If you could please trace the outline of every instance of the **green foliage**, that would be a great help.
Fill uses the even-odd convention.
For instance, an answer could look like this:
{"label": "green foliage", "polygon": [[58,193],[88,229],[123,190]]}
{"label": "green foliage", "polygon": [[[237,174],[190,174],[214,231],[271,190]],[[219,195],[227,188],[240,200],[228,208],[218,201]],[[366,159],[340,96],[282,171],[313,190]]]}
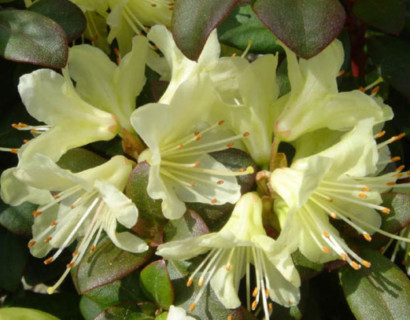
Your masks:
{"label": "green foliage", "polygon": [[58,320],[58,318],[44,312],[38,310],[25,308],[3,308],[1,309],[0,310],[0,318],[6,320],[10,319],[17,320]]}
{"label": "green foliage", "polygon": [[410,282],[407,276],[393,263],[376,251],[362,251],[361,256],[372,263],[372,267],[368,269],[364,268],[357,271],[347,266],[342,268],[339,273],[341,284],[350,307],[358,320],[369,319],[404,320],[410,318],[410,310],[408,307],[410,303]]}
{"label": "green foliage", "polygon": [[197,60],[210,33],[229,13],[236,5],[239,0],[224,0],[226,1],[212,0],[205,1],[199,0],[180,0],[176,2],[171,28],[176,42],[183,53],[191,60]]}
{"label": "green foliage", "polygon": [[277,0],[256,0],[253,8],[256,13],[264,24],[287,46],[299,56],[305,58],[309,58],[314,56],[324,49],[340,32],[343,27],[345,20],[345,12],[338,0],[301,0],[297,1]]}
{"label": "green foliage", "polygon": [[9,60],[29,63],[56,68],[61,68],[65,66],[68,54],[67,39],[63,29],[53,20],[37,13],[28,11],[12,10],[4,10],[0,12],[0,55]]}

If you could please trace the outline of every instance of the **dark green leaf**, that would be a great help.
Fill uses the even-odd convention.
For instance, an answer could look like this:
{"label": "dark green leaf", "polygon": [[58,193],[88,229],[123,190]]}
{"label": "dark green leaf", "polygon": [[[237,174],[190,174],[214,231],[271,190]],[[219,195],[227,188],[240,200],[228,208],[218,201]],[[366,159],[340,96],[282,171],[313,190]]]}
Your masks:
{"label": "dark green leaf", "polygon": [[410,99],[410,44],[393,37],[387,36],[374,36],[367,39],[368,53],[376,65],[380,67],[383,78],[388,81],[391,85],[408,99]]}
{"label": "dark green leaf", "polygon": [[83,294],[90,290],[107,284],[124,277],[136,269],[148,260],[152,253],[151,249],[145,252],[139,254],[135,254],[118,249],[110,240],[105,240],[97,246],[93,253],[88,252],[73,271],[73,279],[80,294]]}
{"label": "dark green leaf", "polygon": [[30,237],[31,233],[31,227],[34,221],[32,212],[37,208],[37,206],[27,202],[17,206],[13,207],[9,207],[1,212],[0,217],[0,224],[11,232],[28,237]]}
{"label": "dark green leaf", "polygon": [[63,169],[67,169],[75,173],[95,167],[103,164],[107,160],[102,157],[86,149],[82,148],[74,148],[76,149],[71,149],[64,154],[59,160],[57,164]]}
{"label": "dark green leaf", "polygon": [[222,1],[218,0],[209,0],[205,1],[201,0],[178,0],[175,5],[171,28],[176,44],[187,57],[192,60],[197,60],[211,31],[221,23],[221,22],[237,4],[239,0],[226,0]]}
{"label": "dark green leaf", "polygon": [[53,20],[35,12],[15,10],[4,10],[0,12],[0,55],[9,60],[57,68],[61,68],[66,65],[68,53],[67,40],[66,36],[62,28]]}
{"label": "dark green leaf", "polygon": [[389,260],[376,251],[365,250],[360,253],[361,257],[373,263],[370,269],[364,268],[357,271],[348,266],[341,268],[339,274],[342,286],[347,300],[351,309],[358,320],[365,319],[402,320],[410,319],[410,282],[406,275],[394,264]]}
{"label": "dark green leaf", "polygon": [[307,280],[313,277],[322,271],[324,267],[323,264],[321,264],[315,263],[309,260],[300,253],[300,251],[297,251],[292,254],[292,258],[295,265],[300,275],[303,280]]}
{"label": "dark green leaf", "polygon": [[262,24],[249,5],[246,6],[236,7],[230,14],[221,24],[218,28],[218,36],[221,43],[238,48],[242,50],[246,49],[250,40],[252,41],[250,52],[265,53],[272,53],[283,49],[278,43],[275,36]]}
{"label": "dark green leaf", "polygon": [[153,262],[147,266],[141,271],[140,278],[140,283],[142,288],[146,295],[150,300],[154,302],[161,308],[167,309],[173,304],[174,300],[174,291],[168,272],[166,264],[164,260],[159,260]]}
{"label": "dark green leaf", "polygon": [[9,291],[13,291],[17,289],[20,285],[21,279],[28,257],[28,251],[26,243],[24,240],[13,234],[6,231],[0,232],[0,287]]}
{"label": "dark green leaf", "polygon": [[299,56],[307,59],[313,57],[325,48],[331,41],[335,39],[342,29],[345,21],[345,11],[338,0],[296,0],[292,1],[284,0],[256,0],[253,9],[262,21],[275,35],[279,39],[287,46]]}
{"label": "dark green leaf", "polygon": [[189,237],[194,237],[209,233],[209,229],[199,214],[194,211],[188,210],[182,218],[174,220],[168,222],[165,228],[165,238],[167,242],[185,239]]}
{"label": "dark green leaf", "polygon": [[95,320],[106,320],[110,319],[110,320],[114,319],[119,320],[152,320],[155,318],[146,315],[140,311],[140,309],[137,304],[133,304],[129,303],[130,304],[121,304],[114,306],[112,306],[106,309],[95,318]]}
{"label": "dark green leaf", "polygon": [[79,37],[84,31],[86,27],[86,20],[82,10],[71,2],[66,0],[41,0],[36,2],[27,9],[33,12],[36,12],[50,18],[59,24],[65,32],[69,42],[73,41]]}
{"label": "dark green leaf", "polygon": [[86,320],[94,320],[97,315],[104,311],[105,308],[91,299],[84,295],[81,298],[79,307],[82,315],[85,319]]}
{"label": "dark green leaf", "polygon": [[404,25],[405,19],[405,8],[403,0],[357,0],[353,6],[353,14],[360,19],[368,24],[385,32],[394,34],[400,32]]}

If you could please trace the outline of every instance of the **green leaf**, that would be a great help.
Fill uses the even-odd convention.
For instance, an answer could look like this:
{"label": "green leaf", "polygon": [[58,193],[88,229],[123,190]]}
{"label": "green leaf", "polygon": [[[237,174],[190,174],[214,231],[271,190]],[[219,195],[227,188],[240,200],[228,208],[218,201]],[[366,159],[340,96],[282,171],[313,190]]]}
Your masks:
{"label": "green leaf", "polygon": [[86,149],[82,148],[69,149],[62,157],[61,157],[57,163],[61,168],[69,170],[74,173],[83,171],[103,164],[107,160],[102,157]]}
{"label": "green leaf", "polygon": [[95,318],[95,320],[106,320],[110,319],[110,320],[114,319],[119,320],[152,320],[155,318],[146,315],[141,312],[137,304],[133,304],[121,304],[114,306],[112,306],[106,309]]}
{"label": "green leaf", "polygon": [[107,284],[117,280],[121,279],[136,269],[148,260],[154,251],[150,249],[147,251],[139,254],[135,254],[118,249],[110,240],[105,240],[99,244],[93,252],[88,252],[73,271],[73,279],[79,293],[82,294],[90,290]]}
{"label": "green leaf", "polygon": [[209,233],[209,229],[199,214],[192,210],[188,210],[182,218],[174,220],[168,222],[165,228],[165,238],[167,242],[185,239],[191,237],[195,237],[203,235]]}
{"label": "green leaf", "polygon": [[172,21],[171,28],[175,41],[180,50],[191,60],[197,60],[211,31],[220,24],[222,20],[226,17],[237,4],[239,0],[226,0],[222,1],[218,0],[209,0],[205,1],[201,0],[177,0],[175,6]]}
{"label": "green leaf", "polygon": [[76,39],[83,33],[86,27],[86,20],[82,10],[71,2],[66,0],[39,0],[29,7],[28,10],[38,13],[50,18],[59,24],[65,32],[67,37],[68,42],[74,41]]}
{"label": "green leaf", "polygon": [[256,0],[253,9],[260,19],[275,35],[279,39],[288,47],[299,56],[307,59],[313,57],[325,48],[331,41],[335,39],[342,29],[345,21],[345,12],[342,6],[338,0],[295,0],[291,1],[285,0]]}
{"label": "green leaf", "polygon": [[0,224],[11,232],[23,236],[30,237],[31,233],[31,229],[34,219],[32,212],[38,207],[36,205],[26,202],[18,206],[13,207],[9,207],[1,212],[0,217]]}
{"label": "green leaf", "polygon": [[292,254],[292,258],[295,265],[300,275],[303,280],[307,280],[315,276],[323,270],[324,266],[323,264],[314,263],[301,254],[299,250],[298,250]]}
{"label": "green leaf", "polygon": [[246,49],[250,40],[252,41],[250,52],[265,53],[271,53],[282,50],[282,48],[278,43],[276,38],[262,23],[255,14],[249,5],[239,7],[238,5],[220,25],[218,28],[218,34],[220,42],[224,44],[238,48],[242,50]]}
{"label": "green leaf", "polygon": [[10,291],[15,291],[19,287],[21,280],[22,275],[25,268],[28,257],[28,251],[27,246],[24,240],[17,236],[13,234],[6,231],[0,232],[0,288]]}
{"label": "green leaf", "polygon": [[368,53],[373,60],[375,64],[381,68],[382,77],[386,80],[399,92],[408,99],[410,99],[410,44],[390,36],[374,36],[367,39]]}
{"label": "green leaf", "polygon": [[15,10],[4,10],[0,12],[0,55],[7,59],[14,61],[30,63],[38,65],[57,68],[63,68],[66,64],[68,55],[67,38],[62,28],[53,20],[35,12]]}
{"label": "green leaf", "polygon": [[56,320],[60,320],[59,319],[47,313],[38,310],[25,308],[1,308],[0,311],[0,319],[5,320]]}
{"label": "green leaf", "polygon": [[357,271],[347,265],[339,270],[339,275],[344,292],[349,305],[352,311],[358,320],[365,319],[402,320],[410,319],[410,282],[406,275],[393,263],[377,251],[367,250],[360,253],[361,257],[373,263],[370,269],[364,268]]}
{"label": "green leaf", "polygon": [[173,288],[168,272],[166,264],[164,260],[158,260],[153,262],[147,266],[141,271],[140,278],[140,283],[143,290],[148,299],[154,302],[161,308],[167,309],[173,304],[174,300],[174,292]]}
{"label": "green leaf", "polygon": [[353,5],[353,12],[356,17],[370,25],[388,33],[396,34],[400,32],[404,26],[405,20],[405,6],[403,0],[358,0]]}

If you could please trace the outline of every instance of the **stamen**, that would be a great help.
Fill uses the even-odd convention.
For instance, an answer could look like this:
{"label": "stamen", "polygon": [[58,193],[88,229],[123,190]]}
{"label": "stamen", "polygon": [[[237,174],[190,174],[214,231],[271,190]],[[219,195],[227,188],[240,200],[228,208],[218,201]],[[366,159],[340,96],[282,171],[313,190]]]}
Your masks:
{"label": "stamen", "polygon": [[16,154],[18,153],[19,149],[17,148],[8,148],[0,147],[0,151],[13,153]]}
{"label": "stamen", "polygon": [[379,138],[383,137],[386,133],[386,131],[382,130],[384,131],[382,131],[375,135],[376,140],[378,138]]}
{"label": "stamen", "polygon": [[28,244],[28,246],[29,248],[35,245],[36,243],[36,241],[30,241]]}

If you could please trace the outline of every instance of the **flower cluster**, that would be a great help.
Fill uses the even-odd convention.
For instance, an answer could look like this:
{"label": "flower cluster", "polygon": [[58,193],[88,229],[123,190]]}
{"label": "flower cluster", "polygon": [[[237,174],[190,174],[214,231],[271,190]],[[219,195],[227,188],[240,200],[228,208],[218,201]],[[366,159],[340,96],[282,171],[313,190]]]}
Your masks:
{"label": "flower cluster", "polygon": [[[340,220],[357,231],[368,242],[376,231],[394,239],[410,242],[406,236],[393,235],[381,229],[381,214],[389,214],[391,209],[383,205],[381,194],[393,187],[409,187],[399,181],[409,176],[402,166],[391,169],[398,158],[390,156],[388,145],[403,137],[399,135],[381,142],[383,123],[393,117],[392,110],[374,94],[368,95],[360,90],[338,92],[337,79],[344,57],[342,45],[337,39],[315,57],[308,60],[300,59],[285,46],[290,92],[281,92],[276,78],[278,55],[266,54],[249,63],[244,56],[222,57],[216,31],[212,32],[197,62],[187,59],[177,47],[167,27],[170,23],[173,4],[170,0],[116,1],[75,1],[86,13],[89,34],[94,45],[99,32],[94,20],[96,14],[105,19],[110,28],[107,41],[117,40],[121,54],[116,64],[100,48],[85,43],[70,48],[68,64],[61,74],[49,69],[41,69],[21,77],[18,88],[22,100],[29,114],[43,124],[12,124],[17,130],[30,130],[34,137],[19,149],[0,148],[18,154],[19,164],[1,175],[1,193],[3,201],[13,206],[28,201],[39,205],[34,214],[33,236],[28,244],[32,254],[50,264],[67,248],[75,242],[73,257],[62,277],[48,292],[53,293],[73,267],[77,266],[86,253],[95,249],[104,234],[120,249],[137,254],[148,250],[150,242],[138,237],[132,229],[138,221],[138,208],[123,192],[137,163],[147,162],[150,167],[146,192],[152,200],[160,200],[163,217],[170,220],[181,219],[190,203],[214,206],[232,204],[230,217],[221,229],[201,236],[163,242],[155,253],[167,260],[186,260],[205,255],[187,279],[187,286],[198,285],[200,289],[188,310],[192,313],[209,285],[225,308],[238,308],[242,303],[238,293],[241,281],[245,277],[248,310],[263,310],[265,318],[269,319],[273,302],[289,307],[299,303],[301,281],[291,255],[298,250],[311,261],[321,263],[341,259],[355,269],[372,267],[343,237],[333,221]],[[95,142],[121,140],[122,150],[114,155],[106,153],[100,164],[79,171],[61,166],[59,161],[74,148],[87,148]],[[162,80],[170,82],[159,100],[140,105],[136,99],[144,88],[146,64],[157,72]],[[255,163],[233,171],[231,164],[218,159],[215,154],[233,148],[245,151]],[[168,319],[193,319],[185,311],[171,306]],[[241,177],[254,177],[257,185],[245,192],[239,182]],[[273,216],[278,222],[274,238],[265,229]],[[280,147],[284,144],[292,145],[296,152],[289,160]]]}

